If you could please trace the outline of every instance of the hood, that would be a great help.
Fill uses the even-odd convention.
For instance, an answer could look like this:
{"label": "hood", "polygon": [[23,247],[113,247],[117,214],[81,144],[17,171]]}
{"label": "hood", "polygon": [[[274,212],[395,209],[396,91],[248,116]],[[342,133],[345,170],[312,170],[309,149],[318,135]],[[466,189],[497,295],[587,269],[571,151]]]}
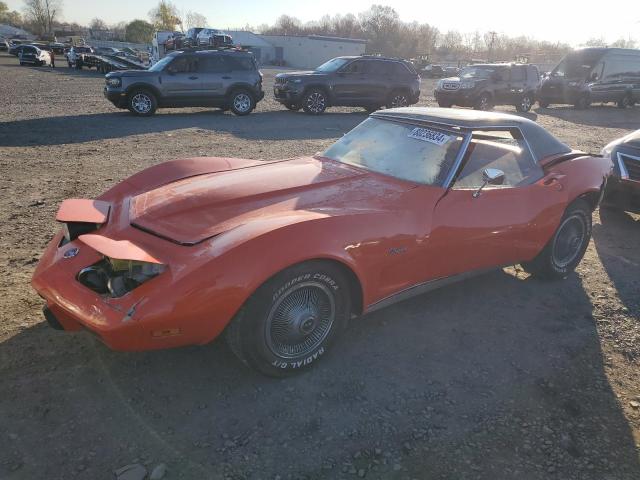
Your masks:
{"label": "hood", "polygon": [[158,74],[158,72],[153,72],[146,70],[118,70],[109,73],[105,75],[106,78],[119,77],[150,77]]}
{"label": "hood", "polygon": [[280,73],[275,76],[275,78],[287,78],[300,76],[319,75],[325,75],[325,73],[323,72],[317,72],[310,70],[308,71],[296,71],[290,72]]}
{"label": "hood", "polygon": [[332,161],[307,157],[285,161],[272,162],[214,173],[200,175],[170,183],[133,197],[130,204],[130,221],[132,225],[180,244],[192,245],[255,219],[262,219],[301,210],[330,211],[352,209],[371,209],[371,197],[389,193],[388,189],[404,191],[405,187],[398,186],[394,181],[388,185],[372,178],[367,172]]}

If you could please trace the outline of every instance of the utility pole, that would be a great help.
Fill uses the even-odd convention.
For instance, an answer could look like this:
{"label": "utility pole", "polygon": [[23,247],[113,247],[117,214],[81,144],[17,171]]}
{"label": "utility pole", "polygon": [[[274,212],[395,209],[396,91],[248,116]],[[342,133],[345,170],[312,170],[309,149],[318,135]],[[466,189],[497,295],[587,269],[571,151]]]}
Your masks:
{"label": "utility pole", "polygon": [[497,36],[497,32],[493,31],[487,32],[490,37],[489,48],[488,57],[488,61],[491,62],[493,61],[493,53],[495,41]]}

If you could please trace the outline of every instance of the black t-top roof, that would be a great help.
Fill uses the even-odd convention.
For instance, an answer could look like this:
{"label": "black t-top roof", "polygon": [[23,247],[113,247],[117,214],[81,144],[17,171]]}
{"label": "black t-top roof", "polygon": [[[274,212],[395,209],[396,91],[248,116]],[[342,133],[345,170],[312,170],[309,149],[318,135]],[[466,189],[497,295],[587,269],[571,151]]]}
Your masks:
{"label": "black t-top roof", "polygon": [[449,127],[455,127],[466,130],[473,130],[511,128],[519,129],[529,145],[537,161],[552,155],[567,153],[571,152],[571,148],[558,140],[541,126],[534,122],[521,116],[497,112],[491,112],[463,109],[419,107],[406,107],[381,110],[374,113],[372,117],[387,119],[395,119],[408,121],[414,123],[438,125]]}

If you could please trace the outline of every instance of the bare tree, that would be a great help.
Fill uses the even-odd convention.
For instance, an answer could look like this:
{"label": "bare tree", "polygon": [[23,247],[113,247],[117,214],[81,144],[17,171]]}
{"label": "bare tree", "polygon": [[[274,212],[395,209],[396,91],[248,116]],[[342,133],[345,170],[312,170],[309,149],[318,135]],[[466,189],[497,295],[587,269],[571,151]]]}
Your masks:
{"label": "bare tree", "polygon": [[107,30],[108,28],[107,24],[101,19],[96,17],[91,20],[89,27],[92,30]]}
{"label": "bare tree", "polygon": [[188,11],[185,16],[184,24],[186,29],[204,27],[206,27],[208,22],[206,17],[198,12]]}
{"label": "bare tree", "polygon": [[62,9],[62,0],[24,0],[25,6],[24,8],[26,20],[33,24],[39,30],[38,34],[51,34],[53,31],[53,25]]}

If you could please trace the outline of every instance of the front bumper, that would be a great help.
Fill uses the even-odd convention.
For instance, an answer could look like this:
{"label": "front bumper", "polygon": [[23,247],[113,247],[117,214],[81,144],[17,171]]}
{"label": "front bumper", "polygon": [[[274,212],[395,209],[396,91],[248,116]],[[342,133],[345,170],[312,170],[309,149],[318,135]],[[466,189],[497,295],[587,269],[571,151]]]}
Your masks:
{"label": "front bumper", "polygon": [[110,101],[112,104],[118,108],[127,108],[127,96],[126,92],[125,92],[120,89],[115,89],[105,86],[103,93],[106,99]]}
{"label": "front bumper", "polygon": [[478,95],[476,91],[472,89],[460,89],[456,90],[435,90],[434,95],[437,102],[466,107],[473,107],[477,100]]}
{"label": "front bumper", "polygon": [[303,90],[301,87],[300,89],[286,85],[277,86],[277,84],[274,88],[274,96],[276,101],[283,104],[301,103]]}
{"label": "front bumper", "polygon": [[604,196],[603,203],[612,206],[636,213],[640,213],[640,182],[631,180],[622,179],[616,176],[611,176],[608,181]]}

